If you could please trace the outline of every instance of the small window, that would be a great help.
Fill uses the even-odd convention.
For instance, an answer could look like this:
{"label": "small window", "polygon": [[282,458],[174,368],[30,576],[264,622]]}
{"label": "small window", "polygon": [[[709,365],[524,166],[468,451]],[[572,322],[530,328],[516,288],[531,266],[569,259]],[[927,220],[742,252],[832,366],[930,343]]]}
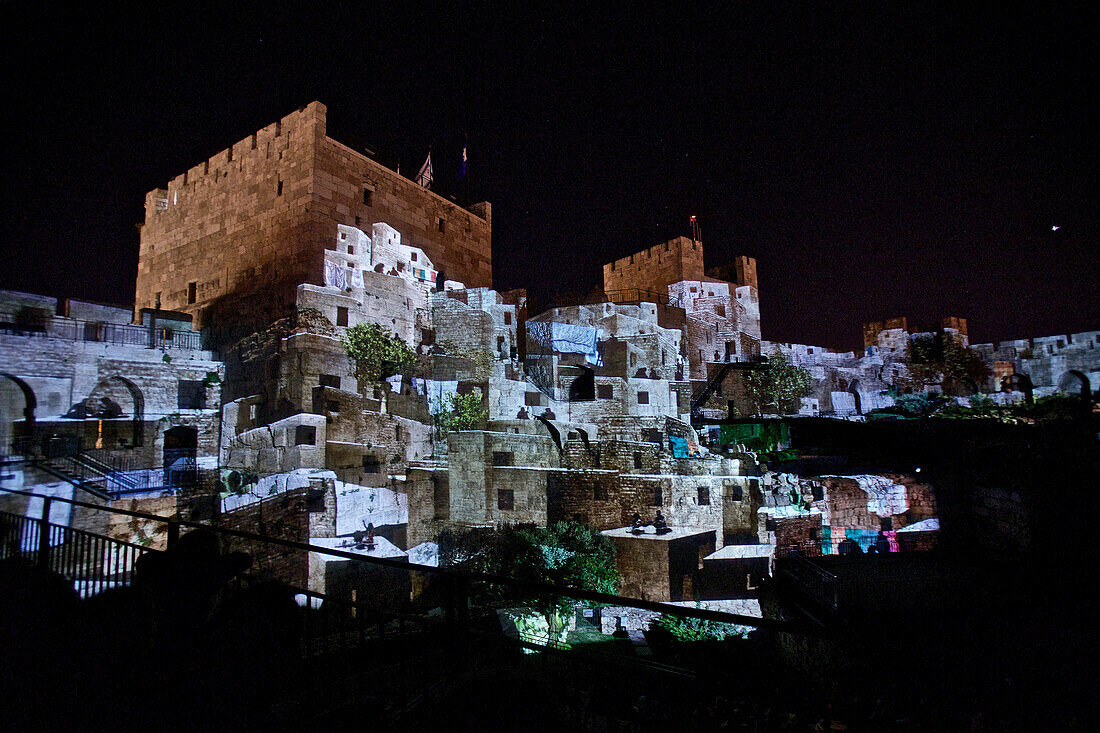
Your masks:
{"label": "small window", "polygon": [[353,256],[355,254],[354,247],[355,246],[349,245],[348,245],[347,249],[347,253],[349,256]]}
{"label": "small window", "polygon": [[295,446],[306,445],[316,445],[316,427],[309,425],[298,425],[295,429]]}
{"label": "small window", "polygon": [[395,440],[400,441],[403,439],[402,434],[402,429],[399,425],[395,427]]}
{"label": "small window", "polygon": [[196,380],[180,380],[178,391],[178,408],[183,409],[205,409],[205,382]]}
{"label": "small window", "polygon": [[410,255],[411,261],[415,262],[418,261],[418,257],[416,252],[411,252]]}
{"label": "small window", "polygon": [[654,494],[652,502],[652,506],[663,506],[663,491],[662,487],[658,486],[654,488]]}
{"label": "small window", "polygon": [[160,310],[161,306],[162,291],[156,291],[154,299],[154,308]]}
{"label": "small window", "polygon": [[504,325],[512,325],[512,316],[511,312],[504,312]]}
{"label": "small window", "polygon": [[709,488],[701,486],[697,488],[697,503],[701,506],[706,506],[710,504]]}
{"label": "small window", "polygon": [[492,456],[492,462],[494,466],[514,466],[514,453],[507,451],[493,451]]}
{"label": "small window", "polygon": [[880,527],[883,532],[893,531],[893,517],[887,517],[885,518],[881,518],[880,523]]}
{"label": "small window", "polygon": [[280,179],[277,182],[277,187],[276,194],[277,196],[281,196],[283,192],[283,183]]}
{"label": "small window", "polygon": [[528,406],[536,407],[541,405],[541,394],[537,392],[525,392],[525,405]]}
{"label": "small window", "polygon": [[514,491],[502,489],[498,490],[497,505],[499,510],[505,510],[510,511],[514,509]]}
{"label": "small window", "polygon": [[497,348],[498,350],[502,350],[504,346],[505,338],[502,336],[498,336],[497,339]]}
{"label": "small window", "polygon": [[339,401],[335,400],[326,400],[326,411],[331,412],[340,412],[340,405]]}
{"label": "small window", "polygon": [[606,492],[602,484],[597,482],[593,487],[593,500],[600,501],[607,499]]}
{"label": "small window", "polygon": [[649,393],[646,391],[641,391],[637,393],[637,403],[640,405],[645,404],[649,404]]}
{"label": "small window", "polygon": [[347,307],[338,307],[337,310],[336,326],[348,326],[349,318],[349,311]]}
{"label": "small window", "polygon": [[445,233],[445,222],[443,218],[439,218],[437,224],[438,231],[441,233]]}
{"label": "small window", "polygon": [[717,315],[721,317],[725,317],[726,315],[725,307],[723,304],[715,305],[715,310]]}
{"label": "small window", "polygon": [[613,399],[613,386],[609,384],[599,384],[597,387],[597,395],[598,399]]}
{"label": "small window", "polygon": [[697,292],[697,288],[695,287],[690,287],[690,293],[695,293]]}
{"label": "small window", "polygon": [[319,384],[323,387],[329,387],[339,389],[340,387],[341,381],[340,377],[335,375],[321,374],[319,377]]}
{"label": "small window", "polygon": [[373,193],[370,189],[364,188],[362,196],[362,200],[364,205],[371,206],[373,198]]}
{"label": "small window", "polygon": [[634,469],[642,469],[642,452],[633,452],[633,465]]}
{"label": "small window", "polygon": [[197,299],[197,282],[189,282],[187,289],[187,303],[192,304],[196,303]]}
{"label": "small window", "polygon": [[731,501],[742,501],[743,494],[742,487],[738,485],[730,485],[728,494]]}
{"label": "small window", "polygon": [[380,472],[380,462],[378,457],[372,454],[365,454],[363,457],[363,467],[364,473],[371,474],[376,474]]}
{"label": "small window", "polygon": [[346,232],[341,232],[340,235],[340,239],[342,240],[346,240],[347,236]]}

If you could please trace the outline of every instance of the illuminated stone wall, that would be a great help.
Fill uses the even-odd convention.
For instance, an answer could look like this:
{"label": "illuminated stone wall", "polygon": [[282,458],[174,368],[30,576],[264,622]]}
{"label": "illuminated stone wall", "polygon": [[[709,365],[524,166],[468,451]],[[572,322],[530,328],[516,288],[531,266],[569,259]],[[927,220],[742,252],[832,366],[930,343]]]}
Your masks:
{"label": "illuminated stone wall", "polygon": [[326,107],[315,101],[215,155],[146,195],[135,300],[137,308],[159,306],[193,314],[197,327],[214,320],[223,327],[265,324],[287,314],[294,304],[299,283],[322,284],[324,251],[333,247],[339,224],[363,228],[384,221],[400,232],[405,244],[423,250],[444,276],[474,286],[492,285],[490,205],[480,204],[466,210],[326,136]]}

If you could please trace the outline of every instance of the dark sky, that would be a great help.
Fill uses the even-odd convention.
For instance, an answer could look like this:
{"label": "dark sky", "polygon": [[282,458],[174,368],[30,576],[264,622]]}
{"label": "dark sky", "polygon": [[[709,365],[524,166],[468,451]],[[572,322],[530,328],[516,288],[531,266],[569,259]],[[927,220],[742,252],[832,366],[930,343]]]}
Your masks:
{"label": "dark sky", "polygon": [[770,8],[645,12],[640,4],[578,9],[552,17],[521,14],[480,3],[449,3],[447,11],[391,3],[349,3],[340,10],[290,10],[272,2],[223,4],[153,3],[74,9],[74,3],[0,3],[4,86],[0,232],[0,287],[124,303],[132,302],[144,193],[314,98],[329,106],[329,135],[412,174],[431,144],[438,188],[466,197],[453,180],[463,139],[469,142],[470,196],[494,205],[494,270],[497,288],[526,287],[535,295],[587,290],[600,283],[602,263],[688,232],[688,215],[698,214],[709,266],[744,252],[758,259],[765,338],[852,348],[862,321],[898,315],[924,320],[952,314],[970,319],[971,340],[996,340],[1100,328],[1100,257],[1097,250],[1096,5],[1038,4],[1032,9],[968,9],[969,3],[829,3],[830,9],[794,10],[785,2]]}

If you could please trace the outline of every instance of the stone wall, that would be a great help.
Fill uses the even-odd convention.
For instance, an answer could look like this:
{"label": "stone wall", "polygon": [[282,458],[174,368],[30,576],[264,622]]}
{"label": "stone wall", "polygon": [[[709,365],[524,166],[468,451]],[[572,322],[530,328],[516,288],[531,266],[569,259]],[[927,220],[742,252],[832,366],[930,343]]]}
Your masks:
{"label": "stone wall", "polygon": [[323,253],[336,241],[338,224],[361,227],[384,221],[398,229],[408,245],[422,249],[445,276],[475,286],[491,285],[491,218],[488,203],[465,210],[326,136],[327,109],[315,101],[220,152],[146,195],[145,223],[142,228],[135,301],[138,309],[155,305],[185,311],[195,316],[196,326],[215,320],[223,327],[253,328],[287,315],[294,305],[296,287],[302,283],[322,284]]}
{"label": "stone wall", "polygon": [[[308,544],[311,537],[333,537],[335,528],[336,502],[332,479],[321,476],[310,476],[310,486],[292,489],[270,498],[221,515],[216,519],[218,526],[290,541]],[[306,588],[309,580],[309,553],[276,545],[223,535],[223,551],[241,551],[249,553],[253,560],[250,572],[258,577],[278,580],[300,588]]]}
{"label": "stone wall", "polygon": [[705,280],[702,244],[685,237],[680,237],[617,260],[603,266],[604,291],[631,289],[647,290],[660,294],[665,294],[669,285],[684,280]]}

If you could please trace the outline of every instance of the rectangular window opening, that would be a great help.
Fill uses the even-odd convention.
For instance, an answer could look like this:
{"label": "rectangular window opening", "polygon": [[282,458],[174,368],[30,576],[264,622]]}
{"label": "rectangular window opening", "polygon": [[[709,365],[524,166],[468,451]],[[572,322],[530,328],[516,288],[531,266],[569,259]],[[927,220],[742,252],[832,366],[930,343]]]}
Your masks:
{"label": "rectangular window opening", "polygon": [[514,466],[514,453],[509,451],[493,451],[492,456],[492,464],[495,466]]}
{"label": "rectangular window opening", "polygon": [[497,505],[498,509],[510,511],[514,509],[514,491],[502,489],[498,490]]}
{"label": "rectangular window opening", "polygon": [[597,387],[597,399],[613,399],[613,386],[608,384],[599,384]]}
{"label": "rectangular window opening", "polygon": [[295,446],[306,445],[316,445],[316,427],[309,425],[299,425],[295,427]]}
{"label": "rectangular window opening", "polygon": [[697,503],[701,506],[705,506],[710,505],[709,487],[697,487]]}
{"label": "rectangular window opening", "polygon": [[349,318],[349,311],[347,307],[338,307],[337,310],[336,325],[344,327],[348,326]]}
{"label": "rectangular window opening", "polygon": [[649,393],[646,391],[641,391],[637,393],[637,401],[639,405],[645,404],[649,404]]}
{"label": "rectangular window opening", "polygon": [[323,387],[329,387],[339,389],[342,381],[338,375],[321,374],[319,377],[319,384]]}
{"label": "rectangular window opening", "polygon": [[196,303],[197,299],[197,282],[190,282],[187,287],[187,303],[192,304]]}
{"label": "rectangular window opening", "polygon": [[205,382],[198,380],[180,380],[178,387],[178,399],[177,404],[180,409],[205,409]]}
{"label": "rectangular window opening", "polygon": [[364,205],[371,206],[373,199],[373,192],[369,189],[364,188],[362,197],[362,201]]}

